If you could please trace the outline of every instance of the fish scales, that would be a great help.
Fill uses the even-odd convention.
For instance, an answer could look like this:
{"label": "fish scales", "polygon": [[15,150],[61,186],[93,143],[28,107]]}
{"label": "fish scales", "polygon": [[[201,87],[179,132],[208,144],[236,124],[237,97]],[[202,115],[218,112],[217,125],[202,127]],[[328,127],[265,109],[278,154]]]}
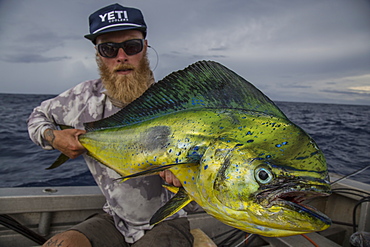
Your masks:
{"label": "fish scales", "polygon": [[113,116],[99,121],[85,124],[87,132],[78,139],[88,151],[89,155],[117,172],[126,180],[134,177],[153,174],[166,169],[172,171],[181,182],[182,186],[174,197],[153,216],[150,223],[155,224],[175,213],[192,200],[196,201],[206,212],[228,225],[250,232],[266,236],[286,236],[323,230],[330,226],[330,219],[316,210],[303,204],[304,200],[330,194],[326,162],[322,152],[311,137],[287,118],[268,97],[240,76],[218,63],[210,61],[200,61],[185,69],[171,74],[147,90],[143,95]]}

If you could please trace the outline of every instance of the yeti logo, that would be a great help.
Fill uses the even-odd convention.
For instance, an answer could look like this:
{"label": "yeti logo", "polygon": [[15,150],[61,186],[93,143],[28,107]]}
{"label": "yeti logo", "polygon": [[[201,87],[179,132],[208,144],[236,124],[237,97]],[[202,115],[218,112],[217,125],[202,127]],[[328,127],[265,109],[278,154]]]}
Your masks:
{"label": "yeti logo", "polygon": [[107,20],[109,22],[117,22],[128,21],[128,16],[127,11],[113,11],[106,13],[103,15],[99,15],[99,18],[100,16],[102,22],[105,22]]}

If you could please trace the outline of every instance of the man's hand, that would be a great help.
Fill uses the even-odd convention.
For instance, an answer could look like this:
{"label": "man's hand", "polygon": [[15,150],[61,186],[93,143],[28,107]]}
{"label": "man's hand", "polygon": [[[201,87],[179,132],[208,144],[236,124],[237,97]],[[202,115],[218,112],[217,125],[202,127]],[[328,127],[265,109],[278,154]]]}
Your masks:
{"label": "man's hand", "polygon": [[171,171],[167,170],[159,172],[159,174],[162,178],[164,180],[169,184],[177,187],[181,187],[182,185],[181,183],[175,176]]}
{"label": "man's hand", "polygon": [[86,133],[86,130],[74,129],[57,130],[47,129],[44,133],[44,137],[53,147],[54,148],[60,151],[67,156],[72,159],[73,159],[84,153],[86,150],[81,144],[78,139],[78,136]]}

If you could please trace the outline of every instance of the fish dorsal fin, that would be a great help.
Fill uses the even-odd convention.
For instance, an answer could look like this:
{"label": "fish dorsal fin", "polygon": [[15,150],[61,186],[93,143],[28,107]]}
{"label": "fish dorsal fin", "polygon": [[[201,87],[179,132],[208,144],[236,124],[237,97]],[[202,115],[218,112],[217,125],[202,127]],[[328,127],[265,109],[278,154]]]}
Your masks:
{"label": "fish dorsal fin", "polygon": [[278,117],[287,118],[270,99],[250,83],[235,73],[219,63],[211,61],[199,61],[182,70],[170,74],[160,81],[149,88],[143,95],[121,110],[117,113],[108,118],[85,124],[86,130],[91,131],[101,129],[124,126],[158,117],[167,114],[184,110],[212,108],[219,109],[242,109],[246,111],[251,111],[260,112]]}

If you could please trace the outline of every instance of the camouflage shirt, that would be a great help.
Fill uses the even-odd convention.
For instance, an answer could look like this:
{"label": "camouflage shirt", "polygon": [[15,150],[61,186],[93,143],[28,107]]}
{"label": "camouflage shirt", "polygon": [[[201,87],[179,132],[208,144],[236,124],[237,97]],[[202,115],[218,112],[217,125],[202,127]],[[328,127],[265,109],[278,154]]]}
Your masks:
{"label": "camouflage shirt", "polygon": [[[105,211],[114,217],[115,223],[117,228],[124,236],[127,242],[132,243],[138,240],[144,235],[144,231],[150,229],[149,220],[156,210],[162,206],[168,201],[171,195],[167,190],[162,187],[163,180],[157,175],[140,178],[131,179],[122,183],[116,179],[120,177],[116,172],[103,165],[86,155],[84,155],[85,160],[97,184],[106,198]],[[44,131],[49,128],[56,129],[58,125],[63,125],[72,126],[78,129],[84,129],[83,123],[94,121],[107,117],[122,109],[113,103],[105,93],[101,80],[90,80],[82,83],[54,98],[45,101],[39,106],[34,109],[28,120],[28,129],[30,137],[35,143],[47,150],[53,149],[51,145],[43,138]],[[182,210],[170,218],[186,216],[186,212]]]}

